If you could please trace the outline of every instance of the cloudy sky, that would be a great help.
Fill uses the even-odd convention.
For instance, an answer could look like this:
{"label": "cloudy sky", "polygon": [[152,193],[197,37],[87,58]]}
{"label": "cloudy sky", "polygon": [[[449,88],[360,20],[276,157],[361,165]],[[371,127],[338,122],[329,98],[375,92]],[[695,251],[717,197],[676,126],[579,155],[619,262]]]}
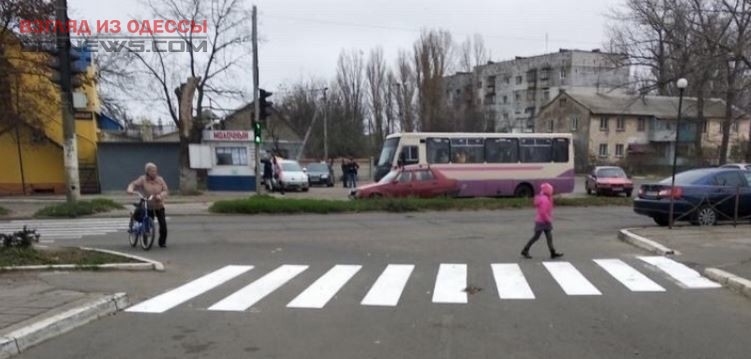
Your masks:
{"label": "cloudy sky", "polygon": [[[283,84],[313,77],[328,79],[334,76],[337,57],[342,49],[361,49],[366,55],[370,48],[381,46],[389,64],[393,63],[399,48],[409,49],[423,28],[441,28],[450,31],[457,42],[476,33],[483,36],[494,60],[510,59],[517,55],[533,55],[565,48],[593,49],[602,47],[605,40],[606,16],[610,9],[621,4],[623,0],[465,0],[459,1],[427,0],[259,0],[254,3],[248,1],[248,7],[254,4],[259,8],[260,56],[261,86],[272,91]],[[104,1],[100,0],[69,0],[72,18],[84,18],[89,20],[110,19],[150,18],[139,0]],[[245,81],[252,82],[249,68]]]}

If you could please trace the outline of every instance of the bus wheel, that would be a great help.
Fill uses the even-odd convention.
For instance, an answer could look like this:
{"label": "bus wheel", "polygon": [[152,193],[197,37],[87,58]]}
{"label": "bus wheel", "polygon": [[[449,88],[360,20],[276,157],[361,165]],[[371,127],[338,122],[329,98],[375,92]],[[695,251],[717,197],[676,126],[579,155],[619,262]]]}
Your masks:
{"label": "bus wheel", "polygon": [[517,186],[514,192],[514,196],[517,197],[527,198],[535,196],[534,195],[534,191],[532,187],[528,184],[519,184],[521,185]]}

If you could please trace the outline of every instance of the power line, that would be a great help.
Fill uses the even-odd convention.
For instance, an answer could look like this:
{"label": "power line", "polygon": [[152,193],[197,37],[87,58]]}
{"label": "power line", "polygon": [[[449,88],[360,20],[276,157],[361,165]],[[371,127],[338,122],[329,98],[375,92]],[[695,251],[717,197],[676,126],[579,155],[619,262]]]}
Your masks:
{"label": "power line", "polygon": [[[421,33],[423,29],[414,28],[391,26],[360,23],[353,23],[331,20],[316,19],[274,15],[270,15],[264,14],[265,17],[278,19],[329,25],[348,27],[364,28],[399,31],[414,33]],[[506,36],[500,35],[490,35],[482,34],[485,38],[489,38],[502,40],[521,41],[545,41],[545,36],[537,37]],[[576,41],[560,39],[551,39],[547,39],[552,42],[571,43],[576,44],[601,45],[597,42],[583,41]],[[472,36],[473,34],[458,32],[451,32],[461,36]]]}

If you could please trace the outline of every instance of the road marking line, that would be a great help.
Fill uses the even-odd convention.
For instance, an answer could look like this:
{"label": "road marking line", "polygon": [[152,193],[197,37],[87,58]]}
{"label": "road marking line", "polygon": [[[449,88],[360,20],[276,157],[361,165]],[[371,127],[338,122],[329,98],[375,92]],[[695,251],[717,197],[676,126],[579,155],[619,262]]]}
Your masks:
{"label": "road marking line", "polygon": [[229,265],[224,267],[162,294],[126,309],[127,312],[160,313],[164,312],[172,308],[206,292],[248,271],[254,268],[251,266]]}
{"label": "road marking line", "polygon": [[415,266],[413,265],[402,265],[390,264],[384,270],[361,302],[361,305],[380,306],[396,306],[400,298],[404,288]]}
{"label": "road marking line", "polygon": [[535,296],[528,284],[522,271],[519,265],[515,263],[511,263],[507,264],[491,264],[491,266],[495,280],[499,296],[502,299],[535,299]]}
{"label": "road marking line", "polygon": [[244,311],[251,307],[259,301],[279,288],[299,274],[307,269],[308,265],[282,265],[274,270],[208,308],[208,310],[215,311]]}
{"label": "road marking line", "polygon": [[663,292],[666,290],[655,282],[650,279],[646,276],[624,262],[618,259],[594,259],[593,261],[630,290],[637,292]]}
{"label": "road marking line", "polygon": [[683,264],[663,256],[638,256],[639,259],[658,268],[688,288],[719,288],[722,286],[704,277],[698,272]]}
{"label": "road marking line", "polygon": [[435,284],[432,301],[435,303],[468,303],[466,290],[467,286],[467,264],[440,264]]}
{"label": "road marking line", "polygon": [[361,269],[361,265],[336,265],[312,284],[288,304],[287,307],[294,308],[314,308],[319,309],[323,308],[346,283]]}
{"label": "road marking line", "polygon": [[590,282],[569,262],[543,262],[543,264],[567,295],[601,295],[601,292]]}

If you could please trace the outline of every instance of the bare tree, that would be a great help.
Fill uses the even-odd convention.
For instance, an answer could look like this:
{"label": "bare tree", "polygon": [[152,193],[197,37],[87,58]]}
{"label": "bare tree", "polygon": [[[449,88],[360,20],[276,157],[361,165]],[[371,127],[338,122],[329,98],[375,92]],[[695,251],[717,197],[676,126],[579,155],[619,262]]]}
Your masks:
{"label": "bare tree", "polygon": [[467,72],[472,72],[475,66],[478,66],[486,63],[491,59],[490,52],[486,49],[482,35],[478,34],[474,34],[473,38],[468,36],[458,47],[459,51],[459,66],[462,71]]}
{"label": "bare tree", "polygon": [[375,148],[380,149],[384,138],[384,115],[385,111],[387,78],[386,75],[386,68],[383,56],[383,51],[381,47],[370,51],[370,53],[366,69],[366,77],[368,88],[368,93],[370,116],[373,120],[372,122],[375,130],[373,134],[376,140]]}
{"label": "bare tree", "polygon": [[419,128],[419,125],[415,119],[415,115],[413,107],[416,89],[416,76],[410,60],[410,56],[405,50],[400,50],[397,58],[396,69],[397,105],[400,116],[400,129],[406,132],[411,132]]}
{"label": "bare tree", "polygon": [[336,79],[339,98],[343,106],[345,121],[351,122],[348,127],[363,130],[364,128],[364,86],[364,62],[362,52],[357,50],[343,51],[338,58]]}
{"label": "bare tree", "polygon": [[[199,22],[207,18],[210,27],[206,33],[201,33],[192,27],[189,32],[179,34],[187,44],[185,52],[172,52],[154,51],[147,53],[129,50],[128,55],[141,65],[149,80],[147,84],[152,88],[157,88],[160,97],[172,120],[180,130],[181,174],[181,191],[195,191],[197,183],[195,170],[190,170],[188,152],[189,144],[200,142],[203,129],[209,119],[204,117],[205,102],[210,95],[239,98],[242,93],[239,87],[239,81],[228,81],[239,76],[233,71],[241,69],[241,62],[249,53],[247,37],[250,14],[241,0],[149,0],[147,3],[155,18],[165,20],[178,18]],[[186,117],[179,108],[180,98],[173,89],[179,89],[184,97],[191,88],[196,92],[195,99],[182,104],[191,108],[190,117]],[[206,36],[205,44],[199,37]],[[196,81],[194,88],[189,85]],[[189,125],[182,121],[191,121]]]}
{"label": "bare tree", "polygon": [[453,54],[452,40],[450,33],[444,30],[424,31],[414,45],[413,50],[418,96],[419,112],[422,131],[451,131],[454,126],[445,115],[445,105],[443,86],[443,78],[451,69]]}

